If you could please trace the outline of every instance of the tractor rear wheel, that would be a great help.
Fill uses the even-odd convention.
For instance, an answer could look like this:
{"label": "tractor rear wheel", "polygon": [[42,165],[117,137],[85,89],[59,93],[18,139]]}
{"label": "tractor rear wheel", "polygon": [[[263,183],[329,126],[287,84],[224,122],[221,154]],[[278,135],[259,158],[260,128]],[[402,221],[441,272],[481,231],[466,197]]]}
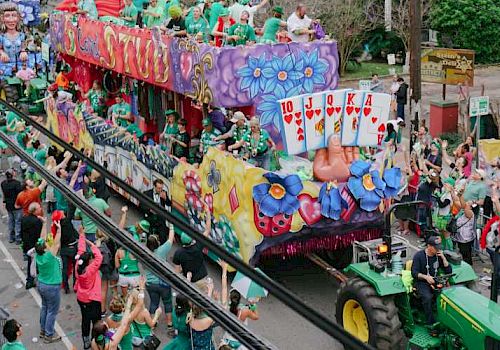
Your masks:
{"label": "tractor rear wheel", "polygon": [[389,350],[399,350],[404,348],[404,334],[398,314],[398,310],[395,305],[392,297],[380,297],[375,290],[369,283],[358,277],[355,277],[348,280],[341,288],[338,295],[336,307],[336,317],[337,323],[343,326],[345,330],[363,342],[368,343],[378,349]]}
{"label": "tractor rear wheel", "polygon": [[1,83],[0,81],[0,99],[7,101],[9,103],[14,103],[18,101],[19,97],[18,89],[17,87],[13,85],[9,85],[6,81],[2,81]]}

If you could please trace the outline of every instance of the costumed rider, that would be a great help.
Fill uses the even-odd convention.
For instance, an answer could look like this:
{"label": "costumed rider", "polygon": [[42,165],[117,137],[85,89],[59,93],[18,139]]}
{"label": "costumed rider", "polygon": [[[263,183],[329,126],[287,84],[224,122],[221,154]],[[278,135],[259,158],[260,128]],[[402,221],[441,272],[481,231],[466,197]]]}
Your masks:
{"label": "costumed rider", "polygon": [[433,298],[433,292],[436,282],[434,278],[437,276],[439,268],[446,274],[452,273],[452,267],[448,262],[442,251],[441,238],[437,236],[432,236],[428,238],[426,248],[417,252],[414,256],[411,270],[412,276],[416,282],[416,287],[422,301],[426,321],[428,325],[433,325],[435,321],[432,308]]}
{"label": "costumed rider", "polygon": [[112,119],[115,124],[121,127],[127,128],[133,121],[133,117],[131,114],[131,109],[130,104],[126,103],[120,94],[115,97],[116,103],[111,106],[110,110]]}

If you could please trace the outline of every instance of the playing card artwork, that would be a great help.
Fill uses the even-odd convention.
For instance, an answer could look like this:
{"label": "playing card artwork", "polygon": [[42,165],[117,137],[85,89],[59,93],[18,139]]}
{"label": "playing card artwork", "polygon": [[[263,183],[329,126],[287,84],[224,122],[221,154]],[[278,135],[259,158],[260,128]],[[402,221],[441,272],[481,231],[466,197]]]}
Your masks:
{"label": "playing card artwork", "polygon": [[325,128],[325,145],[328,145],[328,140],[332,135],[336,135],[340,136],[341,132],[342,120],[342,114],[345,102],[346,94],[349,91],[353,91],[350,89],[341,89],[343,90],[326,91],[323,96],[324,104]]}
{"label": "playing card artwork", "polygon": [[280,105],[282,116],[281,122],[282,126],[281,131],[284,142],[285,149],[288,154],[299,154],[304,152],[307,150],[306,145],[305,124],[303,112],[303,104],[302,102],[304,94],[290,98],[283,99],[278,101]]}
{"label": "playing card artwork", "polygon": [[362,109],[360,114],[359,131],[356,142],[358,146],[381,146],[386,130],[386,124],[389,119],[391,96],[388,94],[367,92],[364,96]]}
{"label": "playing card artwork", "polygon": [[325,131],[324,98],[324,93],[314,93],[316,94],[306,95],[303,99],[303,112],[305,124],[306,142],[306,146],[307,150],[313,150],[325,147]]}
{"label": "playing card artwork", "polygon": [[340,136],[342,146],[369,146],[376,147],[382,144],[386,131],[386,124],[389,119],[391,96],[388,94],[357,90],[344,89],[296,96],[278,101],[282,114],[281,125],[282,123],[281,134],[285,148],[288,154],[297,154],[326,147],[329,139],[332,135]]}
{"label": "playing card artwork", "polygon": [[344,108],[343,112],[342,127],[341,137],[343,146],[356,146],[357,137],[359,130],[359,121],[363,102],[364,92],[362,91],[350,91],[346,93]]}

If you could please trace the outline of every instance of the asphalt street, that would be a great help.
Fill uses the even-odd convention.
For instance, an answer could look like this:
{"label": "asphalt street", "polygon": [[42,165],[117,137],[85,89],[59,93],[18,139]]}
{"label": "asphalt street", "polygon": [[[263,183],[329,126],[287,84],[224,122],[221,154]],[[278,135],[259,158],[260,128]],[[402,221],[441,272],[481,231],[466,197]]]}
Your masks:
{"label": "asphalt street", "polygon": [[[82,349],[80,325],[81,317],[75,294],[62,294],[61,308],[57,320],[60,327],[59,332],[63,337],[64,342],[46,345],[38,341],[39,296],[34,288],[27,292],[24,288],[24,274],[26,269],[19,246],[8,243],[7,227],[5,219],[0,222],[0,272],[2,277],[0,287],[0,306],[6,308],[12,316],[22,322],[24,334],[22,338],[28,349],[48,348],[53,349]],[[280,349],[303,349],[330,350],[343,349],[342,345],[294,312],[271,295],[259,302],[260,320],[250,323],[249,327],[272,342]],[[272,278],[281,283],[309,305],[333,320],[335,316],[335,305],[336,295],[339,285],[335,279],[307,259],[296,259],[291,261],[278,260],[273,267],[266,266],[264,271]],[[115,196],[109,200],[113,211],[113,218],[117,223],[123,202],[120,198]],[[207,261],[210,273],[218,289],[220,285],[220,270],[218,265]],[[130,205],[128,224],[132,225],[140,219],[140,213]],[[166,344],[166,324],[164,320],[159,326],[156,333]],[[418,239],[412,235],[410,251],[414,253],[418,247]],[[475,265],[477,273],[482,274],[483,264],[479,263]],[[216,332],[216,339],[219,339],[224,330],[220,329]],[[484,294],[488,291],[483,286]],[[175,251],[175,246],[171,252]]]}
{"label": "asphalt street", "polygon": [[[81,316],[74,292],[67,295],[62,292],[60,312],[57,318],[65,343],[46,345],[41,342],[34,342],[38,336],[39,330],[38,324],[39,308],[37,301],[39,297],[35,289],[25,291],[24,284],[26,267],[19,246],[8,243],[6,219],[0,221],[0,271],[1,275],[0,306],[8,310],[11,315],[22,323],[24,334],[22,338],[28,349],[48,348],[53,349],[82,349],[80,325]],[[271,295],[259,303],[260,320],[250,323],[249,327],[268,339],[280,349],[305,349],[313,345],[317,350],[343,349],[340,344],[291,310]],[[264,271],[272,278],[283,284],[311,306],[333,319],[335,298],[338,285],[335,279],[306,259],[290,261],[280,261],[271,269]],[[116,195],[109,200],[113,211],[113,218],[117,223],[123,201]],[[220,288],[220,267],[214,263],[208,262],[209,272],[218,288]],[[140,217],[139,211],[129,205],[128,224],[133,225]],[[166,323],[163,321],[158,328],[159,337],[166,342]],[[218,329],[217,336],[221,336],[224,330]],[[176,250],[174,246],[170,255]]]}

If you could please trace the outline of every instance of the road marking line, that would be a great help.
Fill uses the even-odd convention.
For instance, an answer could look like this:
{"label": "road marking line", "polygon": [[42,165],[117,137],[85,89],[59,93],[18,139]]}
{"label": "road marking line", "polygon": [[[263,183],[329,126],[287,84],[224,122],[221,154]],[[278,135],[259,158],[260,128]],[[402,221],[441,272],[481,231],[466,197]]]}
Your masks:
{"label": "road marking line", "polygon": [[[10,253],[7,248],[1,240],[0,243],[0,248],[16,273],[24,284],[26,280],[26,275],[22,271],[15,261]],[[63,330],[60,326],[56,320],[55,329],[57,333],[62,337],[62,341],[68,350],[76,349],[68,338]],[[41,298],[34,288],[28,290],[37,304],[40,309],[41,307]]]}

